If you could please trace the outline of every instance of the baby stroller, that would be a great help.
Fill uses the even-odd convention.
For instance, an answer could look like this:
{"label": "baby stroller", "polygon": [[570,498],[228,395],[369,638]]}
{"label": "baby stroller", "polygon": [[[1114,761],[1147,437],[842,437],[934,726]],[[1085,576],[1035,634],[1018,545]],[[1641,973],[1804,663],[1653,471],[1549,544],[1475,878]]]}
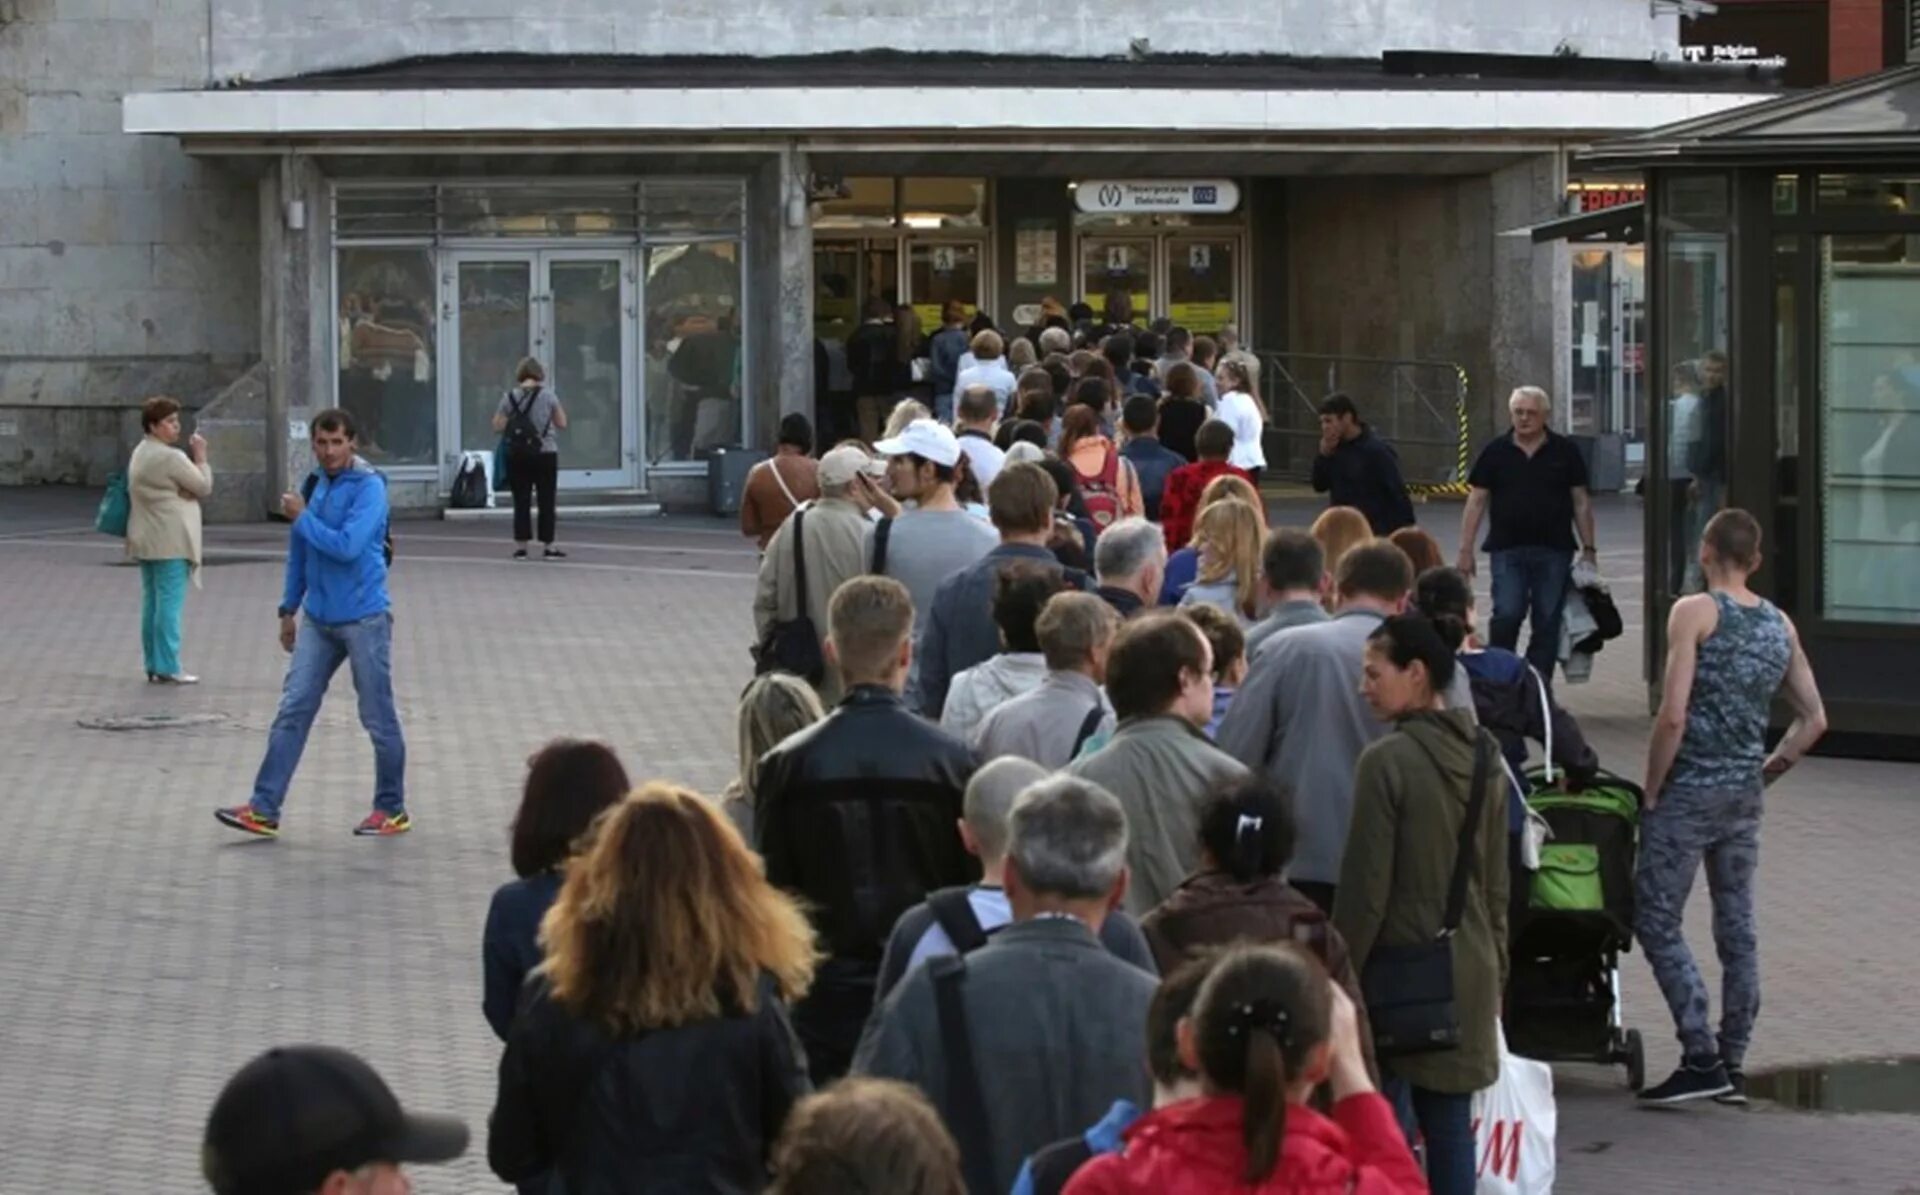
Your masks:
{"label": "baby stroller", "polygon": [[1546,1061],[1577,1061],[1626,1066],[1630,1089],[1639,1090],[1646,1079],[1642,1034],[1623,1026],[1617,959],[1633,945],[1634,879],[1641,788],[1604,771],[1584,790],[1569,793],[1556,784],[1550,772],[1532,771],[1527,774],[1528,807],[1549,827],[1523,911],[1510,934],[1510,977],[1505,1020],[1508,1044],[1515,1054]]}

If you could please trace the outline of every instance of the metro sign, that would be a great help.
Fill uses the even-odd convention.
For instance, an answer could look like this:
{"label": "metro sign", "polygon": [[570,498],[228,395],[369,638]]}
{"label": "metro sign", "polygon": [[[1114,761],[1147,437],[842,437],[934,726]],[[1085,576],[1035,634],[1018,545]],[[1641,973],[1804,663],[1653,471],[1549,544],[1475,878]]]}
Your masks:
{"label": "metro sign", "polygon": [[1237,209],[1240,197],[1237,183],[1227,179],[1169,180],[1087,180],[1078,183],[1074,190],[1076,206],[1080,212],[1090,214],[1177,213],[1229,213]]}

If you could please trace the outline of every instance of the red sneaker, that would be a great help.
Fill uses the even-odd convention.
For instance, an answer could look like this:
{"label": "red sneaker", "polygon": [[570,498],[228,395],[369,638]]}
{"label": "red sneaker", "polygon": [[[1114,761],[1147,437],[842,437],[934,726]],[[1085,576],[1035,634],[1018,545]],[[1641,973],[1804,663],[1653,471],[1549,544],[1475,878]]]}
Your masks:
{"label": "red sneaker", "polygon": [[260,837],[273,838],[278,836],[279,830],[278,820],[259,815],[250,804],[235,807],[215,809],[214,815],[221,823],[245,833]]}
{"label": "red sneaker", "polygon": [[354,836],[391,836],[406,833],[412,828],[410,816],[405,812],[391,815],[381,810],[374,810],[353,829]]}

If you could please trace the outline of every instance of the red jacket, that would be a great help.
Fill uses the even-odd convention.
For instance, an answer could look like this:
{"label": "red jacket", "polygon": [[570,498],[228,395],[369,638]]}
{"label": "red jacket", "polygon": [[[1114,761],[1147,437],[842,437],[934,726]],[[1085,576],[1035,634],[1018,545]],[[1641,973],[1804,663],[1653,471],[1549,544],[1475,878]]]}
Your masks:
{"label": "red jacket", "polygon": [[1169,553],[1185,546],[1190,539],[1201,496],[1207,484],[1222,474],[1233,474],[1252,484],[1252,477],[1247,471],[1222,460],[1216,461],[1203,460],[1176,468],[1167,476],[1161,500],[1160,519]]}
{"label": "red jacket", "polygon": [[1331,1119],[1300,1105],[1289,1105],[1278,1165],[1265,1181],[1253,1186],[1244,1182],[1246,1155],[1241,1136],[1243,1100],[1237,1096],[1220,1096],[1180,1102],[1148,1114],[1126,1130],[1124,1152],[1097,1157],[1082,1167],[1067,1184],[1063,1195],[1424,1195],[1429,1189],[1386,1100],[1374,1092],[1347,1097],[1336,1105]]}

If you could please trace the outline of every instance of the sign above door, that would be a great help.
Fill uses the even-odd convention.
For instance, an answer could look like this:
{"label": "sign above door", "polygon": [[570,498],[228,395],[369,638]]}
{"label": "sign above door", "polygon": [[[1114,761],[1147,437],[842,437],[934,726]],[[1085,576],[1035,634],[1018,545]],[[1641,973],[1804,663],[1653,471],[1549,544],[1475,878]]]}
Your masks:
{"label": "sign above door", "polygon": [[1237,209],[1240,196],[1237,184],[1230,179],[1146,180],[1115,180],[1089,179],[1074,184],[1075,203],[1080,212],[1094,214],[1183,212],[1188,213],[1229,213]]}

